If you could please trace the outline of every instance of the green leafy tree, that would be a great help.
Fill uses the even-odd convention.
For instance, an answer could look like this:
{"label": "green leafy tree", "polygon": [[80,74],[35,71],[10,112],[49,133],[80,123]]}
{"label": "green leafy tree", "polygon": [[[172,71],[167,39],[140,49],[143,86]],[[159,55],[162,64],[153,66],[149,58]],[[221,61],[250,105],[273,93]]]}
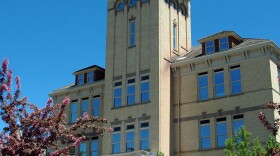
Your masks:
{"label": "green leafy tree", "polygon": [[267,152],[266,151],[262,146],[258,138],[257,138],[253,140],[251,137],[251,133],[246,130],[245,127],[243,127],[236,133],[235,133],[233,137],[227,139],[226,142],[226,149],[224,150],[227,156],[265,156]]}

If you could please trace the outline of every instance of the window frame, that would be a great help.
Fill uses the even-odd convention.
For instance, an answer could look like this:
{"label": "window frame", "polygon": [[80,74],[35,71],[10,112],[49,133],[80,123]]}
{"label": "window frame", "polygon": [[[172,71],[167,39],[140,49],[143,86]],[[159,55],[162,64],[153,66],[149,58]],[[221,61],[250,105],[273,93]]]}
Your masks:
{"label": "window frame", "polygon": [[[210,40],[212,41],[205,42],[205,50],[206,54],[211,54],[215,53],[215,41],[214,40]],[[208,46],[207,44],[211,42],[212,44],[213,42],[213,46]],[[213,48],[213,51],[208,51],[208,48]]]}
{"label": "window frame", "polygon": [[[199,123],[199,148],[200,150],[204,150],[211,149],[212,145],[211,147],[211,123],[210,119],[202,119],[204,120],[200,120]],[[201,136],[201,127],[206,127],[204,126],[209,126],[209,136]],[[206,148],[203,148],[202,145],[202,139],[204,139],[207,138],[210,140],[210,146]],[[210,121],[207,123],[202,123],[202,121]]]}
{"label": "window frame", "polygon": [[[145,103],[150,101],[150,75],[148,74],[143,74],[145,75],[141,75],[140,80],[141,80],[140,83],[140,99],[141,103]],[[142,84],[146,84],[144,83],[148,83],[148,90],[143,90],[142,88]],[[142,99],[144,98],[142,98],[145,93],[149,94],[148,95],[148,100],[146,101]],[[144,77],[149,77],[147,79],[143,80]]]}
{"label": "window frame", "polygon": [[[208,72],[204,72],[202,73],[198,73],[197,79],[197,83],[198,87],[197,86],[198,90],[198,101],[204,101],[209,99],[209,79]],[[207,86],[200,86],[200,81],[198,80],[202,77],[207,77]],[[200,95],[202,95],[201,92],[201,87],[202,89],[207,88],[207,98],[203,99],[201,99]]]}
{"label": "window frame", "polygon": [[[126,80],[128,81],[127,82],[126,85],[127,83],[126,90],[126,103],[127,105],[131,105],[136,104],[136,87],[135,78],[130,78]],[[129,94],[129,89],[130,87],[134,87],[134,92],[130,93]],[[130,103],[129,102],[129,97],[133,97],[134,98],[134,102]],[[134,82],[128,82],[132,80]]]}
{"label": "window frame", "polygon": [[[235,95],[242,94],[242,89],[243,91],[242,86],[242,81],[241,70],[241,66],[239,65],[233,65],[235,66],[230,66],[229,71],[230,69],[229,73],[230,79],[230,91],[231,95]],[[239,80],[237,80],[233,81],[232,78],[232,71],[233,71],[235,70],[239,70],[240,75],[239,76]],[[234,93],[233,92],[233,83],[238,83],[239,81],[240,87],[240,92]]]}
{"label": "window frame", "polygon": [[[213,74],[213,78],[214,86],[213,85],[214,89],[214,95],[216,98],[223,97],[226,95],[225,86],[225,76],[224,69],[222,68],[220,69],[214,70]],[[216,74],[220,74],[221,72],[223,75],[223,83],[216,83]],[[216,87],[218,86],[223,86],[223,95],[217,95],[217,91]]]}
{"label": "window frame", "polygon": [[[117,81],[113,83],[113,87],[114,85],[113,90],[113,108],[117,108],[122,106],[122,98],[123,92],[122,94],[123,90],[122,85],[122,81]],[[115,96],[115,90],[118,90],[116,89],[120,89],[120,96]],[[120,99],[120,106],[116,106],[115,100],[117,99]],[[119,83],[121,84],[118,84]]]}
{"label": "window frame", "polygon": [[[112,154],[115,154],[122,153],[121,152],[121,126],[115,126],[114,128],[113,126],[114,130],[112,133],[112,137],[110,138],[112,138],[111,143],[112,152],[111,150]],[[119,134],[120,135],[119,138],[119,142],[113,142],[113,137],[115,134]],[[114,145],[119,145],[119,152],[117,152],[115,153],[114,150]],[[116,129],[119,128],[119,131],[117,131],[114,129]]]}
{"label": "window frame", "polygon": [[[148,121],[143,121],[139,123],[139,150],[149,150],[150,148],[150,122]],[[141,135],[141,131],[145,131],[143,130],[148,130],[148,138],[142,138]],[[142,146],[141,142],[143,141],[148,141],[148,149],[143,149]],[[148,126],[146,127],[142,127],[142,124],[146,124],[144,123],[148,123]]]}
{"label": "window frame", "polygon": [[[228,130],[227,119],[226,117],[217,117],[216,120],[216,146],[219,148],[225,147],[225,141],[223,146],[219,146],[219,136],[225,136],[226,140],[228,138],[227,135]],[[226,128],[225,126],[225,132],[226,130],[225,134],[219,134],[218,131],[218,125],[220,125],[221,124],[225,124]],[[221,121],[217,121],[218,119],[222,119],[225,118],[225,120]]]}
{"label": "window frame", "polygon": [[[91,106],[92,104],[92,112],[91,110],[92,116],[100,116],[101,114],[101,98],[98,94],[97,96],[93,96],[92,99]],[[95,109],[96,111],[94,103],[95,99],[99,99],[98,113],[99,111],[98,115],[95,115]]]}
{"label": "window frame", "polygon": [[[125,148],[126,152],[131,152],[135,151],[135,124],[133,123],[128,124],[126,125],[125,140]],[[127,143],[131,143],[132,141],[133,145],[133,150],[132,151],[128,151],[127,144]],[[133,132],[133,140],[127,140],[127,133],[130,133]],[[128,129],[128,126],[132,126],[133,124],[133,129]]]}
{"label": "window frame", "polygon": [[[219,41],[219,51],[225,51],[229,49],[229,40],[228,36],[226,37],[220,38]],[[227,45],[227,48],[225,49],[221,49],[221,45]],[[225,42],[221,43],[222,38],[223,39],[227,39],[227,42]]]}

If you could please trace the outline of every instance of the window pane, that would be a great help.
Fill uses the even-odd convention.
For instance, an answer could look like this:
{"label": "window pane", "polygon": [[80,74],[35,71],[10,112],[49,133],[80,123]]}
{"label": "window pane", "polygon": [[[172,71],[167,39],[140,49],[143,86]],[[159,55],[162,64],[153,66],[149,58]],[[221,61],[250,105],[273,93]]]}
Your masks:
{"label": "window pane", "polygon": [[218,123],[217,126],[217,135],[226,135],[227,133],[227,127],[226,123]]}
{"label": "window pane", "polygon": [[226,50],[230,48],[229,47],[228,43],[223,43],[225,44],[220,44],[220,51]]}
{"label": "window pane", "polygon": [[208,86],[208,76],[201,76],[197,79],[199,79],[199,87],[203,87]]}
{"label": "window pane", "polygon": [[114,107],[120,107],[121,105],[121,101],[122,103],[121,99],[122,100],[120,96],[119,98],[115,98],[114,101]]}
{"label": "window pane", "polygon": [[93,116],[99,116],[100,114],[100,98],[98,97],[99,98],[94,98],[93,101],[93,107],[92,105],[93,111]]}
{"label": "window pane", "polygon": [[149,129],[144,129],[146,130],[141,130],[140,133],[140,139],[150,138],[149,137]]}
{"label": "window pane", "polygon": [[199,91],[199,100],[207,100],[208,98],[208,87],[204,88],[200,88]]}
{"label": "window pane", "polygon": [[120,97],[122,94],[122,89],[120,88],[115,88],[114,91],[114,97]]}
{"label": "window pane", "polygon": [[135,95],[129,95],[131,96],[127,96],[127,103],[128,105],[135,104]]}
{"label": "window pane", "polygon": [[242,120],[236,120],[234,121],[233,122],[233,131],[236,132],[244,125],[244,121]]}
{"label": "window pane", "polygon": [[225,142],[227,138],[226,136],[218,136],[217,139],[217,146],[220,147],[224,147],[225,146]]}
{"label": "window pane", "polygon": [[96,140],[94,141],[92,141],[91,144],[91,151],[98,151],[98,141]]}
{"label": "window pane", "polygon": [[242,92],[241,82],[239,81],[235,82],[232,82],[231,85],[232,89],[231,87],[232,90],[232,94],[237,94]]}
{"label": "window pane", "polygon": [[216,85],[215,88],[215,96],[218,97],[225,96],[225,91],[224,84],[220,85]]}
{"label": "window pane", "polygon": [[220,43],[227,43],[228,42],[228,38],[226,36],[225,38],[221,38],[220,41]]}
{"label": "window pane", "polygon": [[72,103],[71,106],[71,112],[77,112],[77,103]]}
{"label": "window pane", "polygon": [[[88,100],[82,100],[82,104],[81,109],[83,113],[88,111]],[[82,113],[82,115],[83,115],[83,114]]]}
{"label": "window pane", "polygon": [[140,143],[140,150],[148,150],[149,148],[149,140],[141,140]]}
{"label": "window pane", "polygon": [[135,86],[133,85],[129,86],[127,88],[127,94],[135,94]]}
{"label": "window pane", "polygon": [[200,135],[201,137],[205,137],[208,136],[206,137],[210,136],[210,125],[206,125],[204,126],[200,126]]}
{"label": "window pane", "polygon": [[84,74],[80,74],[79,76],[78,74],[78,84],[83,84],[84,82]]}
{"label": "window pane", "polygon": [[210,42],[206,42],[206,47],[213,47],[214,45],[214,41],[208,41]]}
{"label": "window pane", "polygon": [[143,82],[145,83],[141,83],[141,92],[146,91],[150,90],[149,89],[149,82]]}
{"label": "window pane", "polygon": [[112,147],[112,153],[120,153],[120,144],[119,143],[117,144],[113,144]]}
{"label": "window pane", "polygon": [[77,114],[76,113],[72,113],[71,116],[71,123],[72,123],[76,122],[77,118]]}
{"label": "window pane", "polygon": [[91,152],[91,156],[98,156],[98,151],[94,152]]}
{"label": "window pane", "polygon": [[119,134],[121,133],[116,133],[112,135],[112,141],[113,143],[117,143],[120,142],[121,135]]}
{"label": "window pane", "polygon": [[134,142],[126,142],[126,152],[130,152],[134,151]]}
{"label": "window pane", "polygon": [[148,102],[150,98],[149,97],[149,92],[143,92],[141,95],[141,102]]}
{"label": "window pane", "polygon": [[241,78],[240,73],[240,69],[234,69],[236,70],[231,70],[231,81],[237,81],[241,79],[240,76]]}
{"label": "window pane", "polygon": [[88,72],[87,74],[88,78],[87,82],[90,83],[94,82],[93,81],[93,77],[94,73],[92,72]]}
{"label": "window pane", "polygon": [[133,141],[134,139],[134,131],[130,131],[132,132],[127,132],[126,135],[126,141]]}
{"label": "window pane", "polygon": [[215,73],[214,77],[215,81],[215,84],[223,84],[224,82],[224,73],[222,72],[218,72],[220,73]]}
{"label": "window pane", "polygon": [[211,147],[211,143],[210,138],[201,138],[201,149],[207,149]]}
{"label": "window pane", "polygon": [[87,151],[86,147],[86,143],[81,143],[79,147],[79,152],[81,156],[86,156],[86,151]]}

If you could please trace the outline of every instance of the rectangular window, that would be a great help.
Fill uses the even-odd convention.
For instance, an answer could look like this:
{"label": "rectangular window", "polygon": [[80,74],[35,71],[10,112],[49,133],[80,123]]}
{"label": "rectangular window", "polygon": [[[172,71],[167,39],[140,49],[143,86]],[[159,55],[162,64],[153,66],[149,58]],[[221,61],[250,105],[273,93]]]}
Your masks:
{"label": "rectangular window", "polygon": [[78,85],[84,84],[84,74],[79,74],[78,77]]}
{"label": "rectangular window", "polygon": [[126,131],[126,152],[130,152],[134,151],[134,125],[128,125]]}
{"label": "rectangular window", "polygon": [[227,138],[227,128],[226,117],[221,117],[223,118],[217,118],[216,121],[216,135],[217,147],[223,147],[225,146],[225,142]]}
{"label": "rectangular window", "polygon": [[143,123],[141,123],[140,128],[140,150],[148,150],[149,148],[149,123],[147,122]]}
{"label": "rectangular window", "polygon": [[114,127],[114,131],[112,135],[112,152],[113,154],[120,153],[120,149],[121,137],[121,132],[120,134],[121,129],[120,127],[116,127],[115,129]]}
{"label": "rectangular window", "polygon": [[207,100],[208,98],[208,75],[207,75],[208,73],[206,72],[204,73],[200,73],[198,77],[198,86],[199,94],[198,92],[199,96],[199,100]]}
{"label": "rectangular window", "polygon": [[92,100],[92,115],[95,116],[100,116],[100,106],[101,104],[100,97],[94,97]]}
{"label": "rectangular window", "polygon": [[234,115],[233,118],[233,133],[236,133],[243,125],[244,127],[244,115],[242,114],[240,115]]}
{"label": "rectangular window", "polygon": [[92,140],[91,143],[91,147],[90,148],[91,152],[91,156],[98,156],[98,139],[94,139],[96,140]]}
{"label": "rectangular window", "polygon": [[82,116],[87,112],[88,114],[88,98],[84,98],[83,100],[82,98],[81,111],[81,116]]}
{"label": "rectangular window", "polygon": [[214,41],[208,41],[210,42],[206,42],[205,45],[206,54],[210,54],[215,52],[215,48]]}
{"label": "rectangular window", "polygon": [[173,49],[177,49],[177,25],[175,24],[173,24]]}
{"label": "rectangular window", "polygon": [[220,49],[220,51],[223,51],[229,49],[228,37],[223,38],[219,39]]}
{"label": "rectangular window", "polygon": [[85,143],[81,143],[79,147],[79,156],[86,156],[87,154],[86,155],[87,149],[87,144]]}
{"label": "rectangular window", "polygon": [[242,92],[241,79],[240,66],[238,65],[236,66],[232,66],[230,69],[231,86],[231,93],[234,94],[238,94]]}
{"label": "rectangular window", "polygon": [[131,79],[127,81],[127,105],[135,104],[135,79]]}
{"label": "rectangular window", "polygon": [[77,101],[72,101],[71,105],[70,106],[70,121],[71,123],[75,123],[77,119],[78,115],[78,105]]}
{"label": "rectangular window", "polygon": [[130,32],[129,37],[129,45],[130,47],[135,46],[135,21],[133,20],[134,21],[130,21],[130,31],[129,34]]}
{"label": "rectangular window", "polygon": [[92,71],[93,72],[88,72],[87,75],[87,83],[91,83],[94,82],[94,72]]}
{"label": "rectangular window", "polygon": [[117,82],[116,84],[115,82],[114,95],[114,107],[120,107],[122,104],[122,82]]}
{"label": "rectangular window", "polygon": [[150,101],[150,97],[149,93],[150,94],[149,92],[150,88],[149,81],[149,77],[148,75],[146,76],[142,76],[141,79],[141,103],[148,102]]}
{"label": "rectangular window", "polygon": [[203,120],[201,121],[200,122],[200,149],[207,149],[211,148],[210,130],[210,120]]}
{"label": "rectangular window", "polygon": [[219,69],[221,70],[215,70],[214,73],[214,81],[215,93],[215,97],[220,97],[225,96],[225,92],[224,81],[224,74],[223,69]]}

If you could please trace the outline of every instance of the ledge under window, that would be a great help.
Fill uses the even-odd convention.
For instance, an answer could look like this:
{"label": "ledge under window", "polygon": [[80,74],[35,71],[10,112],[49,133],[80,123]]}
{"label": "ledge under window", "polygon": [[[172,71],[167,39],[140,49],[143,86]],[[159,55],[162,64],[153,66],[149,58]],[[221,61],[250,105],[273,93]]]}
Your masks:
{"label": "ledge under window", "polygon": [[131,107],[136,106],[143,105],[151,103],[151,101],[147,101],[149,102],[137,103],[129,105],[125,105],[118,107],[112,107],[111,110],[124,108],[127,107]]}
{"label": "ledge under window", "polygon": [[136,45],[131,45],[133,46],[129,46],[128,49],[130,49],[136,47]]}

